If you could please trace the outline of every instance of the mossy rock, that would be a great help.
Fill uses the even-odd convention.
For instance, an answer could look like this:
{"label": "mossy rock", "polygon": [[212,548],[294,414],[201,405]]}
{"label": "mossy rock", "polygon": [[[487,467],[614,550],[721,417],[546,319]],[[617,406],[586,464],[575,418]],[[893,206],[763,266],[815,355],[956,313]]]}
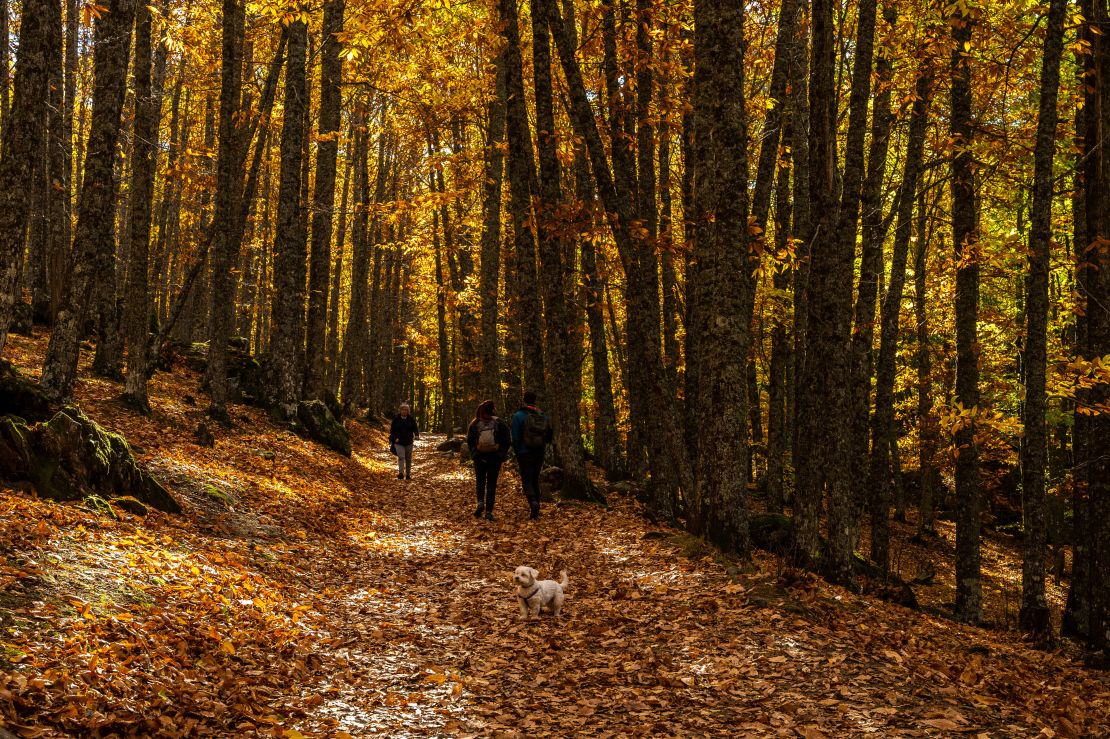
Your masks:
{"label": "mossy rock", "polygon": [[98,495],[90,495],[83,498],[82,505],[87,509],[92,512],[118,520],[119,516],[108,500]]}
{"label": "mossy rock", "polygon": [[[144,504],[171,513],[181,513],[181,506],[160,483],[140,467],[124,437],[105,430],[87,417],[77,408],[70,406],[58,412],[47,422],[33,426],[21,425],[9,417],[0,423],[0,457],[17,459],[20,453],[26,453],[27,462],[19,477],[31,480],[42,497],[60,501],[82,500],[91,496],[104,498],[131,497]],[[12,438],[22,439],[22,452],[3,454],[18,447]]]}
{"label": "mossy rock", "polygon": [[112,506],[116,508],[138,516],[147,516],[150,512],[150,507],[141,501],[132,496],[120,496],[122,497],[113,498],[110,502]]}
{"label": "mossy rock", "polygon": [[297,420],[302,427],[305,435],[323,444],[329,448],[347,457],[351,456],[351,443],[348,433],[341,423],[337,421],[325,403],[319,400],[301,401],[297,407]]}

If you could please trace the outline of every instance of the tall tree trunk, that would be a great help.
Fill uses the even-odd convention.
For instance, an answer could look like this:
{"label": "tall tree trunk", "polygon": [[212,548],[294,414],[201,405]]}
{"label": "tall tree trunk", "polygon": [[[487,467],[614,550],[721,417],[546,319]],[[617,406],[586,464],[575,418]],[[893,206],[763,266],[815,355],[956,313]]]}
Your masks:
{"label": "tall tree trunk", "polygon": [[337,393],[340,376],[339,358],[340,354],[339,328],[340,324],[339,313],[341,280],[343,273],[343,267],[347,226],[347,215],[353,159],[349,154],[346,159],[341,195],[341,200],[331,276],[331,284],[328,296],[327,338],[326,351],[326,388],[334,397]]}
{"label": "tall tree trunk", "polygon": [[982,614],[980,558],[980,480],[975,415],[979,409],[977,326],[979,283],[978,217],[973,168],[970,69],[968,54],[973,22],[964,6],[957,6],[950,20],[955,45],[951,57],[951,106],[950,129],[953,142],[952,169],[952,228],[956,259],[956,401],[963,417],[955,434],[956,456],[955,470],[956,520],[956,616],[964,621],[978,622]]}
{"label": "tall tree trunk", "polygon": [[722,548],[746,556],[750,550],[747,489],[747,400],[745,364],[750,344],[750,323],[754,299],[752,264],[748,256],[747,159],[747,126],[744,107],[743,6],[722,0],[694,0],[694,76],[693,80],[695,195],[692,219],[696,230],[691,285],[697,295],[691,328],[695,333],[694,351],[698,355],[699,379],[697,415],[702,421],[695,466],[694,530]]}
{"label": "tall tree trunk", "polygon": [[1053,183],[1053,166],[1058,119],[1057,106],[1067,0],[1052,0],[1049,7],[1042,63],[1038,125],[1034,156],[1034,177],[1029,244],[1024,371],[1025,395],[1022,446],[1022,478],[1024,526],[1022,596],[1019,623],[1024,631],[1039,635],[1051,631],[1052,625],[1045,595],[1045,564],[1047,533],[1045,511],[1045,480],[1048,434],[1045,417],[1046,397],[1047,336]]}
{"label": "tall tree trunk", "polygon": [[[353,155],[354,161],[353,196],[356,206],[352,229],[352,261],[349,305],[343,345],[344,370],[341,395],[344,407],[347,411],[353,411],[365,402],[363,363],[366,350],[367,330],[368,295],[370,272],[370,251],[373,245],[368,243],[367,225],[370,200],[368,162],[368,134],[360,127],[356,127]],[[384,177],[385,147],[385,136],[383,132],[379,137],[378,173],[379,185]],[[361,122],[361,111],[356,111]]]}
{"label": "tall tree trunk", "polygon": [[535,211],[538,228],[538,241],[547,333],[546,380],[549,407],[552,413],[556,448],[565,475],[561,495],[575,499],[604,500],[589,479],[584,461],[578,401],[581,393],[580,366],[581,334],[575,329],[581,324],[574,314],[573,295],[567,295],[578,281],[574,272],[573,240],[564,235],[565,229],[559,220],[569,211],[560,184],[561,174],[557,151],[553,95],[551,45],[549,26],[555,0],[532,0],[533,52],[539,178]]}
{"label": "tall tree trunk", "polygon": [[499,278],[501,262],[501,208],[504,162],[506,75],[505,55],[503,51],[495,59],[495,76],[494,91],[487,105],[487,126],[484,160],[483,216],[480,249],[480,266],[479,289],[481,296],[481,310],[479,351],[482,369],[482,387],[485,398],[502,403],[498,332]]}
{"label": "tall tree trunk", "polygon": [[272,304],[272,321],[274,328],[271,343],[271,360],[274,366],[279,408],[287,418],[295,415],[297,402],[301,399],[304,359],[305,323],[306,234],[301,200],[302,188],[302,165],[305,154],[303,143],[309,105],[306,68],[308,39],[307,24],[301,19],[290,24],[286,70],[283,125],[280,150],[281,164],[279,186],[277,223],[274,242],[274,296]]}
{"label": "tall tree trunk", "polygon": [[[868,484],[871,501],[871,558],[885,574],[889,567],[889,511],[891,499],[890,449],[895,442],[894,388],[896,373],[896,353],[898,338],[898,323],[904,287],[906,266],[913,225],[913,215],[923,156],[925,135],[928,123],[927,114],[932,85],[932,71],[922,70],[918,76],[910,121],[903,175],[896,199],[897,215],[892,256],[890,284],[883,299],[880,318],[880,346],[876,369],[875,410],[871,426],[872,440]],[[918,241],[924,243],[924,234],[918,233]]]}
{"label": "tall tree trunk", "polygon": [[[441,410],[440,419],[441,429],[450,439],[453,432],[453,399],[451,383],[451,348],[447,328],[447,297],[448,287],[445,281],[443,265],[443,251],[440,241],[440,213],[438,208],[433,208],[432,238],[434,255],[436,288],[436,319],[438,346],[439,391]],[[436,152],[429,139],[429,158]]]}
{"label": "tall tree trunk", "polygon": [[[1110,235],[1110,158],[1105,149],[1110,133],[1110,49],[1106,35],[1110,30],[1110,19],[1105,2],[1084,2],[1084,16],[1091,25],[1085,34],[1090,40],[1086,79],[1089,92],[1086,103],[1085,160],[1083,186],[1086,226],[1077,278],[1084,309],[1079,349],[1082,360],[1093,362],[1110,353],[1110,252],[1106,245]],[[1110,401],[1110,383],[1099,381],[1080,393],[1077,399],[1077,415],[1082,416],[1077,442],[1082,445],[1082,459],[1077,482],[1086,493],[1082,508],[1076,511],[1075,520],[1084,519],[1086,560],[1083,564],[1085,583],[1079,584],[1086,592],[1082,599],[1087,607],[1085,636],[1092,647],[1110,654],[1110,414],[1105,410]]]}
{"label": "tall tree trunk", "polygon": [[237,123],[241,89],[241,72],[242,40],[244,32],[243,0],[222,0],[223,15],[222,24],[221,80],[216,188],[212,226],[214,232],[208,297],[210,321],[208,358],[206,374],[210,397],[209,414],[226,423],[229,419],[226,407],[228,391],[227,366],[227,344],[229,339],[234,306],[227,296],[234,291],[233,272],[240,245],[233,237],[236,213],[241,198],[239,164],[240,159],[239,148],[241,141]]}
{"label": "tall tree trunk", "polygon": [[926,231],[926,201],[923,187],[918,197],[917,236],[914,255],[914,313],[916,326],[917,408],[919,439],[919,466],[920,488],[918,536],[927,536],[935,534],[934,521],[934,503],[939,483],[935,462],[935,455],[938,444],[938,433],[933,415],[929,321],[927,312],[926,275],[929,241]]}
{"label": "tall tree trunk", "polygon": [[[7,108],[7,64],[4,58],[4,103],[2,155],[0,153],[0,350],[4,347],[13,315],[14,302],[20,297],[15,294],[23,258],[25,229],[29,215],[28,183],[35,168],[35,158],[43,151],[49,65],[58,56],[57,49],[50,48],[51,42],[57,43],[60,39],[50,26],[61,24],[60,7],[57,0],[24,0],[20,42],[13,84],[14,88],[11,109]],[[3,39],[6,53],[6,32]],[[2,9],[6,18],[7,7]]]}
{"label": "tall tree trunk", "polygon": [[[818,554],[818,519],[825,479],[828,475],[836,482],[837,496],[841,496],[845,461],[842,434],[827,435],[828,428],[845,429],[841,388],[829,399],[826,394],[830,387],[825,377],[846,377],[845,347],[840,344],[842,316],[835,299],[836,282],[841,276],[837,250],[835,188],[835,111],[833,24],[831,0],[813,0],[811,30],[812,37],[809,88],[809,188],[807,201],[815,216],[801,239],[809,244],[810,260],[805,277],[800,283],[805,305],[805,346],[798,377],[797,404],[798,432],[794,518],[800,555],[815,561]],[[832,468],[826,468],[819,452],[825,446]],[[844,531],[838,537],[838,548],[844,548]],[[821,406],[832,409],[819,412]]]}
{"label": "tall tree trunk", "polygon": [[318,142],[312,211],[312,237],[306,336],[304,396],[309,399],[320,399],[325,387],[327,315],[333,217],[341,107],[342,58],[339,35],[343,32],[345,0],[331,0],[325,4],[322,32]]}
{"label": "tall tree trunk", "polygon": [[647,404],[653,411],[644,417],[650,431],[646,438],[653,491],[652,504],[657,514],[666,519],[673,519],[677,492],[693,490],[673,389],[669,387],[661,356],[660,320],[657,275],[653,269],[650,280],[636,254],[654,247],[645,243],[636,228],[632,193],[625,184],[614,179],[587,95],[575,52],[575,45],[556,9],[551,8],[550,20],[569,94],[571,119],[576,136],[584,140],[600,198],[606,212],[626,275],[628,301],[627,340],[629,351],[637,352],[627,377],[630,400]]}
{"label": "tall tree trunk", "polygon": [[117,187],[113,172],[127,73],[135,8],[133,0],[112,0],[104,13],[96,19],[94,27],[94,84],[92,117],[84,164],[85,169],[75,231],[72,266],[48,347],[41,380],[44,391],[51,397],[58,400],[71,398],[76,377],[79,354],[80,330],[92,297],[94,272],[99,264],[114,259],[113,226]]}
{"label": "tall tree trunk", "polygon": [[[149,6],[139,2],[136,19],[134,89],[136,107],[133,140],[130,198],[131,244],[128,266],[128,282],[124,320],[128,349],[127,375],[123,397],[129,404],[145,412],[149,411],[146,388],[148,356],[147,352],[151,321],[151,293],[148,282],[149,250],[151,231],[152,207],[161,110],[162,80],[151,80],[155,62],[152,35],[152,14]],[[166,49],[159,43],[157,64],[164,69]]]}
{"label": "tall tree trunk", "polygon": [[517,1],[513,0],[498,0],[503,36],[506,42],[506,129],[508,148],[507,174],[509,182],[511,219],[513,226],[513,254],[515,271],[510,280],[510,318],[520,323],[521,330],[524,387],[543,395],[544,367],[542,323],[543,318],[537,282],[535,237],[530,224],[532,220],[531,197],[536,188],[535,165],[525,97]]}

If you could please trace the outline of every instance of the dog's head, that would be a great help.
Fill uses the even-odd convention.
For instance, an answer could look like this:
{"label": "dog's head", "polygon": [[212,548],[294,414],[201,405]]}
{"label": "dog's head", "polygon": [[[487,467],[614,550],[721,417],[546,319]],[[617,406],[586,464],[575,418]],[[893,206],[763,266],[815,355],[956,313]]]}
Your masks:
{"label": "dog's head", "polygon": [[530,567],[524,566],[520,566],[516,568],[513,577],[514,583],[521,587],[527,588],[533,586],[539,575],[538,571]]}

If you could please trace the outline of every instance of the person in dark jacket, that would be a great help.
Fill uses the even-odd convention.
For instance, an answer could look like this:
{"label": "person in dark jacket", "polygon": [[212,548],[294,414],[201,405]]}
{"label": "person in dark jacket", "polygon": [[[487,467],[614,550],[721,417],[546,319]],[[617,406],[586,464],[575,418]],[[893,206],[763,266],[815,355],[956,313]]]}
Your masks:
{"label": "person in dark jacket", "polygon": [[506,423],[495,415],[495,406],[493,400],[486,400],[477,407],[475,417],[467,430],[467,445],[474,464],[477,498],[477,507],[474,513],[474,517],[481,517],[484,513],[486,520],[495,521],[494,510],[497,482],[500,470],[511,444],[510,431]]}
{"label": "person in dark jacket", "polygon": [[530,508],[530,519],[538,519],[540,510],[540,495],[539,480],[547,444],[552,441],[553,433],[550,418],[536,406],[536,393],[529,390],[524,393],[522,406],[513,416],[511,426],[512,443],[517,460],[522,482],[522,487]]}
{"label": "person in dark jacket", "polygon": [[397,456],[398,470],[398,479],[411,479],[411,471],[414,440],[419,438],[419,428],[411,412],[410,406],[406,403],[402,403],[399,408],[399,412],[392,421],[390,432],[390,447]]}

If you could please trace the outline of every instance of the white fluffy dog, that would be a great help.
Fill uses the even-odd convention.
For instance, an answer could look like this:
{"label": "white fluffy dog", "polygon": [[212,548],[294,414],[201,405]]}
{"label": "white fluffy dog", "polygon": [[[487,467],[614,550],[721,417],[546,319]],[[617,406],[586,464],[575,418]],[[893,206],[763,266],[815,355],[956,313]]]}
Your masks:
{"label": "white fluffy dog", "polygon": [[559,581],[551,580],[538,580],[539,572],[531,567],[521,566],[516,568],[513,579],[518,588],[516,594],[520,605],[521,617],[538,616],[542,609],[549,611],[555,616],[559,616],[565,599],[564,590],[569,581],[565,570],[561,571]]}

